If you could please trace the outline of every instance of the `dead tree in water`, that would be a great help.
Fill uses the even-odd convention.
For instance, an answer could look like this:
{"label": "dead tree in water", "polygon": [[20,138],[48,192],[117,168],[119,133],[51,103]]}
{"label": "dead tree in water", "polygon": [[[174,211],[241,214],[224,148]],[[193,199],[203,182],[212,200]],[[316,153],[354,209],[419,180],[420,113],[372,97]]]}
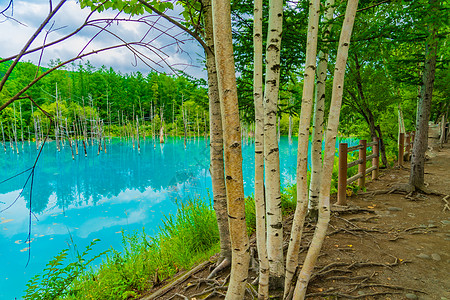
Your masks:
{"label": "dead tree in water", "polygon": [[139,119],[137,115],[136,116],[136,136],[138,148],[139,153],[140,151],[140,141],[139,126]]}
{"label": "dead tree in water", "polygon": [[70,136],[69,129],[67,121],[67,118],[65,118],[66,128],[66,132],[69,145],[71,150],[72,157],[73,161],[75,159],[74,154],[73,148],[72,146],[72,142]]}
{"label": "dead tree in water", "polygon": [[6,153],[7,149],[6,151],[6,145],[4,131],[3,124],[0,119],[0,125],[2,132],[2,138],[4,150]]}

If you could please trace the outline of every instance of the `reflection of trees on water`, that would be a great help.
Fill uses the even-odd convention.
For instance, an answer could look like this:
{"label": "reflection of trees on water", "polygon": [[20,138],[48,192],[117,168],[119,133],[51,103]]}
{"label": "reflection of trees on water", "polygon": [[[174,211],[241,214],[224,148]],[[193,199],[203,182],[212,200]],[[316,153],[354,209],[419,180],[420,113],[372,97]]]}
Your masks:
{"label": "reflection of trees on water", "polygon": [[[182,143],[166,143],[163,148],[158,145],[154,147],[152,141],[141,142],[141,149],[140,153],[128,143],[124,141],[113,140],[111,144],[107,145],[107,153],[101,153],[97,155],[97,145],[88,147],[88,156],[80,155],[72,160],[68,144],[60,153],[56,151],[53,143],[49,143],[44,150],[36,169],[33,192],[32,210],[36,213],[42,213],[48,206],[53,194],[56,198],[56,202],[49,205],[64,209],[70,206],[95,205],[103,198],[112,198],[127,190],[135,190],[144,193],[149,187],[156,191],[166,190],[171,199],[179,198],[197,189],[199,193],[204,189],[204,182],[209,164],[209,152],[204,143],[191,143],[185,150]],[[6,153],[5,170],[2,174],[0,180],[15,174],[29,167],[35,159],[36,153],[32,144],[30,150],[17,155],[13,153]],[[0,193],[7,193],[21,188],[26,176],[22,175],[5,185],[0,185]],[[23,194],[29,207],[29,185]],[[1,155],[0,160],[5,161]]]}

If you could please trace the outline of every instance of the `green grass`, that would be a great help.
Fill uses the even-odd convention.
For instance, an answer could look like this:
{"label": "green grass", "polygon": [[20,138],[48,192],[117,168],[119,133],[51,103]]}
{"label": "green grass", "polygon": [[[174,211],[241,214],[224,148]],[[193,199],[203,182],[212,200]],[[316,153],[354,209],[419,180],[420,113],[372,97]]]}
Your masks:
{"label": "green grass", "polygon": [[[179,270],[191,268],[195,264],[208,258],[219,251],[219,235],[215,215],[211,205],[200,200],[192,200],[185,204],[181,204],[176,216],[170,215],[165,217],[163,226],[160,227],[159,234],[154,237],[149,236],[142,230],[122,235],[123,251],[112,250],[103,256],[103,260],[97,268],[92,267],[88,270],[84,269],[68,279],[64,279],[62,284],[55,285],[58,291],[51,291],[56,296],[50,299],[133,299],[152,286],[157,272],[160,281],[174,274]],[[49,291],[48,277],[59,278],[66,268],[63,261],[67,259],[67,248],[59,255],[48,264],[52,272],[50,277],[48,270],[44,270],[43,275],[37,275],[33,282],[28,283],[33,287],[27,291],[26,299],[49,299],[45,298],[32,297],[39,294],[47,295]],[[80,259],[75,259],[77,261],[68,263],[69,266],[78,266]]]}

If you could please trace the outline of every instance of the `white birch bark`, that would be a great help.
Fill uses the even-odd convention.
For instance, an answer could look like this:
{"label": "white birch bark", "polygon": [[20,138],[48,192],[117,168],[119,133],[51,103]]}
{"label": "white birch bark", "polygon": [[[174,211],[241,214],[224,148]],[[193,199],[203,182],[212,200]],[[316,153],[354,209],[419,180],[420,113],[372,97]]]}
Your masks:
{"label": "white birch bark", "polygon": [[253,76],[254,82],[253,91],[255,110],[255,202],[256,224],[256,237],[259,265],[259,276],[258,299],[269,299],[269,262],[267,253],[266,232],[266,206],[264,192],[264,117],[263,94],[263,59],[262,55],[263,51],[262,38],[262,20],[263,0],[254,0],[254,25],[253,30],[254,52],[254,72]]}
{"label": "white birch bark", "polygon": [[269,0],[269,22],[266,55],[266,79],[264,95],[264,145],[266,190],[267,202],[267,248],[270,270],[270,285],[275,288],[283,286],[284,277],[283,244],[283,236],[281,206],[280,176],[279,153],[277,134],[277,105],[279,89],[280,65],[280,52],[282,32],[283,12],[283,0]]}
{"label": "white birch bark", "polygon": [[225,174],[227,195],[228,217],[232,250],[232,259],[230,281],[225,299],[234,299],[239,300],[244,299],[246,285],[247,281],[250,256],[249,255],[249,243],[246,230],[245,215],[245,202],[243,184],[242,159],[238,102],[231,32],[231,23],[230,2],[225,0],[215,0],[212,5],[215,48],[215,57],[217,72],[223,131],[224,133],[224,146]]}
{"label": "white birch bark", "polygon": [[320,252],[326,233],[330,217],[330,193],[332,173],[334,160],[335,146],[341,108],[344,82],[345,70],[348,54],[349,45],[357,8],[358,4],[358,0],[349,0],[347,6],[343,25],[339,42],[334,75],[332,95],[325,142],[323,168],[321,180],[319,199],[319,217],[316,229],[304,263],[298,278],[294,293],[294,299],[304,299],[306,294],[306,290],[313,270]]}
{"label": "white birch bark", "polygon": [[285,297],[289,292],[295,271],[298,266],[298,259],[301,237],[305,218],[308,207],[307,163],[309,136],[309,130],[310,126],[312,105],[314,94],[314,89],[316,65],[317,43],[320,8],[320,0],[310,0],[309,5],[309,14],[306,53],[306,57],[302,101],[299,130],[297,160],[297,204],[291,231],[290,240],[286,260]]}
{"label": "white birch bark", "polygon": [[217,77],[217,73],[214,52],[213,22],[212,17],[211,0],[204,0],[205,41],[208,47],[205,51],[208,77],[209,118],[210,120],[210,156],[211,164],[210,168],[213,192],[214,209],[216,213],[216,217],[218,224],[220,240],[220,256],[218,266],[225,259],[228,266],[231,262],[231,245],[230,241],[228,220],[227,213],[226,191],[224,175],[223,144],[223,133]]}
{"label": "white birch bark", "polygon": [[[328,54],[328,44],[325,43],[323,50],[318,53],[319,60],[317,72],[316,94],[315,98],[313,120],[311,152],[311,175],[309,193],[309,198],[310,216],[316,219],[318,215],[318,205],[320,182],[320,176],[322,169],[322,143],[324,119],[325,89],[325,85],[327,76]],[[334,4],[335,0],[328,0],[326,3],[326,10],[325,21],[331,21],[333,18],[333,14],[335,9]],[[323,36],[323,39],[327,39],[330,35],[332,24],[329,24]]]}

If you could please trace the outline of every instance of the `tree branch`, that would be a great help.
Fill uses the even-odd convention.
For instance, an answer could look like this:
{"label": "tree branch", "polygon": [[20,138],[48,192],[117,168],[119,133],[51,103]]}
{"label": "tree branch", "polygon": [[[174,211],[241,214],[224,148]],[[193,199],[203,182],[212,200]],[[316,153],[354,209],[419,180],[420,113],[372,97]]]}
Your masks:
{"label": "tree branch", "polygon": [[32,36],[27,42],[20,52],[16,57],[14,61],[10,66],[2,79],[0,83],[0,91],[2,90],[8,78],[19,61],[25,53],[31,44],[41,32],[43,29],[53,17],[56,13],[63,5],[66,1],[67,0],[61,0],[55,8],[55,9],[50,11],[50,12],[46,18]]}
{"label": "tree branch", "polygon": [[196,40],[197,40],[207,53],[213,55],[213,53],[211,50],[196,32],[191,31],[190,29],[183,25],[164,13],[158,10],[143,0],[138,0],[139,2],[150,9],[154,12],[162,17],[168,21],[184,31],[190,35]]}

